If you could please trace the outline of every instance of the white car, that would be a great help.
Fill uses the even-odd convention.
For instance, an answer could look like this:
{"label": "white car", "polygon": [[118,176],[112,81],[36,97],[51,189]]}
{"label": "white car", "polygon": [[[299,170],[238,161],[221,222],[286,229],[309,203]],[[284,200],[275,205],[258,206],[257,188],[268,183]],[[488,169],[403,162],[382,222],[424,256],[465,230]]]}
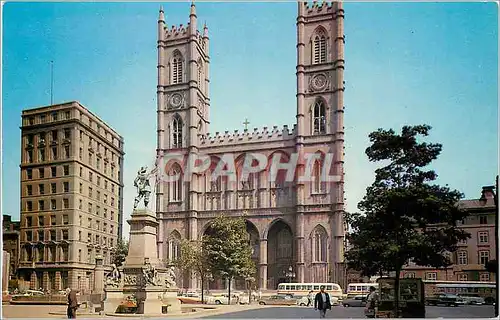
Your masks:
{"label": "white car", "polygon": [[463,300],[465,304],[472,305],[484,305],[485,303],[485,299],[476,294],[459,294],[458,296]]}

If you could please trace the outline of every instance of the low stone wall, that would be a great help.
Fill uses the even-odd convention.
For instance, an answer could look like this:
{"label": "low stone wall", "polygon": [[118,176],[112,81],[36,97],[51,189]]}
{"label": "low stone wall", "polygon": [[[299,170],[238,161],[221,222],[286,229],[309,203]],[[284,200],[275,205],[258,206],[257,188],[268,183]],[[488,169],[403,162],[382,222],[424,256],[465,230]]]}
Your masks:
{"label": "low stone wall", "polygon": [[60,305],[66,305],[67,303],[67,297],[63,295],[54,295],[32,296],[24,296],[21,295],[17,296],[12,296],[12,299],[10,300],[10,304],[34,304],[45,305],[49,304]]}

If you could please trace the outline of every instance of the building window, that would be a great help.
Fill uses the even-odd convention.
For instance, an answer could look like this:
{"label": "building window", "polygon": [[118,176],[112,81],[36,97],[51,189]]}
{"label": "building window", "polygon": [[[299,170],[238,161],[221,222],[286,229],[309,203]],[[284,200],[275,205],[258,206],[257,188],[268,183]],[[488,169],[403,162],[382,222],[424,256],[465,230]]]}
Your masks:
{"label": "building window", "polygon": [[64,138],[67,139],[71,139],[71,130],[69,128],[65,128],[67,129],[64,129]]}
{"label": "building window", "polygon": [[45,150],[44,148],[40,148],[39,151],[39,161],[43,161],[41,162],[45,161]]}
{"label": "building window", "polygon": [[39,230],[38,233],[38,241],[44,241],[44,232],[43,230]]}
{"label": "building window", "polygon": [[413,272],[408,272],[404,274],[404,278],[415,278],[415,273]]}
{"label": "building window", "polygon": [[93,173],[91,172],[89,172],[89,181],[92,182],[93,182]]}
{"label": "building window", "polygon": [[63,223],[64,225],[68,225],[69,223],[69,219],[68,215],[63,215]]}
{"label": "building window", "polygon": [[44,200],[39,200],[38,202],[38,206],[40,211],[44,211],[45,209],[44,204]]}
{"label": "building window", "polygon": [[69,192],[69,182],[63,182],[64,190],[64,192]]}
{"label": "building window", "polygon": [[69,199],[65,198],[64,200],[63,198],[63,207],[64,209],[68,209],[69,207]]}
{"label": "building window", "polygon": [[489,259],[489,251],[479,251],[479,264],[483,265],[483,266],[488,263]]}
{"label": "building window", "polygon": [[44,172],[45,172],[44,168],[41,168],[38,170],[39,174],[39,178],[42,179],[44,178]]}
{"label": "building window", "polygon": [[458,240],[457,244],[462,245],[466,245],[467,243],[467,239],[461,239],[463,240]]}
{"label": "building window", "polygon": [[32,194],[32,185],[27,185],[26,188],[26,192],[28,196],[31,196]]}
{"label": "building window", "polygon": [[464,265],[468,264],[468,256],[467,251],[459,251],[457,254],[458,260],[458,264],[460,265]]}
{"label": "building window", "polygon": [[81,182],[79,185],[79,193],[82,194],[83,194],[83,185]]}
{"label": "building window", "polygon": [[54,178],[57,176],[57,167],[50,167],[50,173],[53,179]]}
{"label": "building window", "polygon": [[52,121],[57,121],[58,120],[58,116],[57,112],[53,112],[52,115]]}
{"label": "building window", "polygon": [[32,179],[32,169],[27,169],[26,172],[27,179],[30,180]]}
{"label": "building window", "polygon": [[458,274],[457,279],[459,281],[468,281],[468,275],[463,273],[462,274]]}
{"label": "building window", "polygon": [[66,145],[65,147],[64,145],[64,149],[65,157],[66,159],[70,158],[70,147]]}
{"label": "building window", "polygon": [[326,121],[325,110],[325,106],[322,100],[318,100],[315,104],[313,110],[314,115],[313,113],[314,118],[313,119],[313,123],[314,129],[313,134],[325,134],[326,132]]}
{"label": "building window", "polygon": [[51,210],[56,210],[56,201],[55,199],[51,199]]}
{"label": "building window", "polygon": [[488,236],[488,232],[486,231],[482,231],[484,232],[478,232],[478,240],[479,244],[485,244],[489,242]]}
{"label": "building window", "polygon": [[65,113],[65,117],[66,119],[70,119],[70,111],[66,111]]}
{"label": "building window", "polygon": [[175,52],[174,57],[172,61],[172,84],[178,84],[182,82],[183,70],[183,64],[182,57],[179,52]]}
{"label": "building window", "polygon": [[83,206],[83,202],[82,199],[79,199],[79,210],[82,210]]}
{"label": "building window", "polygon": [[51,193],[56,193],[57,191],[57,187],[56,183],[51,183]]}
{"label": "building window", "polygon": [[181,118],[177,115],[175,115],[172,124],[173,135],[172,140],[172,147],[175,148],[181,148],[182,146],[182,129],[183,123]]}
{"label": "building window", "polygon": [[[57,241],[56,232],[55,230],[51,230],[50,233],[50,240],[55,241]],[[54,256],[55,258],[55,255]]]}
{"label": "building window", "polygon": [[68,240],[69,238],[69,234],[68,230],[62,230],[62,240]]}
{"label": "building window", "polygon": [[31,201],[27,201],[26,204],[26,210],[28,211],[32,211],[33,209],[33,205]]}
{"label": "building window", "polygon": [[83,149],[81,148],[79,148],[79,159],[81,160],[83,157]]}
{"label": "building window", "polygon": [[315,194],[322,194],[326,192],[326,185],[322,178],[322,171],[321,162],[322,161],[318,160],[314,163],[313,171],[314,179],[313,184],[313,188],[312,193]]}
{"label": "building window", "polygon": [[316,35],[314,39],[314,46],[313,51],[314,49],[314,64],[322,63],[326,62],[327,52],[326,40],[326,36],[322,33],[317,35]]}
{"label": "building window", "polygon": [[89,198],[92,198],[93,192],[93,191],[92,187],[89,187],[88,190],[88,194]]}
{"label": "building window", "polygon": [[490,280],[490,274],[488,273],[481,273],[480,276],[480,281],[483,282],[489,282]]}
{"label": "building window", "polygon": [[50,218],[50,223],[53,227],[54,226],[57,224],[56,215],[51,215]]}
{"label": "building window", "polygon": [[33,162],[33,151],[31,150],[27,150],[26,155],[26,162],[31,163]]}
{"label": "building window", "polygon": [[312,237],[312,246],[313,250],[312,255],[312,261],[315,262],[326,262],[327,260],[327,236],[326,232],[323,227],[318,226],[313,232]]}
{"label": "building window", "polygon": [[44,195],[45,193],[44,186],[43,184],[39,184],[39,193],[40,195]]}
{"label": "building window", "polygon": [[97,158],[96,163],[96,168],[99,169],[100,169],[100,160],[101,159]]}
{"label": "building window", "polygon": [[57,160],[57,147],[52,147],[52,160]]}
{"label": "building window", "polygon": [[29,119],[28,117],[28,124],[30,125],[34,125],[34,117],[30,117]]}
{"label": "building window", "polygon": [[181,201],[182,197],[182,174],[179,166],[176,163],[169,171],[169,176],[174,177],[178,177],[177,180],[169,182],[169,197],[171,202],[176,202]]}
{"label": "building window", "polygon": [[479,223],[482,224],[488,224],[488,220],[486,215],[482,215],[480,216],[479,217]]}
{"label": "building window", "polygon": [[437,280],[437,273],[435,272],[427,272],[426,275],[426,280]]}
{"label": "building window", "polygon": [[53,130],[51,133],[52,142],[53,141],[57,141],[58,139],[58,132],[57,130]]}
{"label": "building window", "polygon": [[[78,262],[82,262],[82,251],[80,248],[78,251]],[[81,230],[80,232],[80,237],[81,235]],[[82,240],[80,239],[79,239],[80,241]]]}
{"label": "building window", "polygon": [[198,86],[201,91],[203,87],[203,64],[200,58],[198,61]]}
{"label": "building window", "polygon": [[69,175],[69,165],[66,165],[63,167],[64,175],[67,176]]}
{"label": "building window", "polygon": [[39,216],[38,219],[38,225],[39,227],[43,227],[44,225],[44,216]]}

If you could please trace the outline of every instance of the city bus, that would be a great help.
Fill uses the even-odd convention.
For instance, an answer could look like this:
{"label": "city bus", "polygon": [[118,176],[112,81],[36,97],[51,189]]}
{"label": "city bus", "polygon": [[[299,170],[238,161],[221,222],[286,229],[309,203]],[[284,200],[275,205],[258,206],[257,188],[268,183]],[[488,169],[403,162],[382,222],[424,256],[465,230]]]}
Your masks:
{"label": "city bus", "polygon": [[458,295],[469,295],[473,294],[478,296],[484,298],[486,304],[492,304],[496,302],[496,292],[497,290],[495,282],[466,281],[450,281],[428,280],[424,280],[424,284],[426,289],[426,295],[432,295],[438,293],[448,293]]}
{"label": "city bus", "polygon": [[358,295],[366,295],[366,296],[370,293],[369,288],[373,286],[377,289],[378,289],[378,283],[351,283],[349,284],[346,292],[348,297],[350,297]]}
{"label": "city bus", "polygon": [[320,286],[325,286],[325,292],[329,293],[332,297],[336,297],[340,299],[344,296],[343,295],[342,289],[338,284],[332,283],[279,283],[277,293],[280,294],[290,294],[296,296],[307,296],[310,291],[318,292],[320,290]]}

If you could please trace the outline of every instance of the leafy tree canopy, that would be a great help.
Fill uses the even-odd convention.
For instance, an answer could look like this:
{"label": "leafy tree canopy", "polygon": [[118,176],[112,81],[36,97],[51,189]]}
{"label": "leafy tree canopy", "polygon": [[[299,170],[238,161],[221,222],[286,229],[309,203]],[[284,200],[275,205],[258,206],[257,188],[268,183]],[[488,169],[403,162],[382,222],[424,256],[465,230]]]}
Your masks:
{"label": "leafy tree canopy", "polygon": [[210,222],[208,233],[203,240],[204,242],[203,247],[211,270],[215,276],[220,276],[221,278],[232,279],[236,277],[249,277],[255,274],[255,265],[251,258],[252,254],[252,249],[249,242],[249,235],[246,230],[246,224],[244,218],[231,218],[220,215]]}
{"label": "leafy tree canopy", "polygon": [[128,254],[128,249],[129,245],[128,242],[122,239],[118,239],[117,244],[117,246],[113,254],[112,260],[112,264],[113,263],[118,267],[122,266]]}
{"label": "leafy tree canopy", "polygon": [[351,247],[346,254],[346,260],[349,267],[362,272],[366,277],[386,271],[395,271],[398,278],[400,269],[410,260],[419,265],[430,266],[438,268],[451,265],[450,252],[454,252],[458,241],[470,237],[467,233],[457,228],[457,222],[468,215],[456,205],[463,194],[446,186],[441,186],[431,183],[438,177],[434,171],[425,169],[441,153],[442,145],[417,141],[417,136],[427,136],[431,128],[427,125],[403,126],[401,134],[396,134],[394,130],[379,129],[369,135],[371,145],[365,151],[371,162],[382,162],[386,165],[375,170],[375,182],[367,188],[366,194],[358,206],[362,213],[347,214],[347,220],[353,231],[347,236]]}

